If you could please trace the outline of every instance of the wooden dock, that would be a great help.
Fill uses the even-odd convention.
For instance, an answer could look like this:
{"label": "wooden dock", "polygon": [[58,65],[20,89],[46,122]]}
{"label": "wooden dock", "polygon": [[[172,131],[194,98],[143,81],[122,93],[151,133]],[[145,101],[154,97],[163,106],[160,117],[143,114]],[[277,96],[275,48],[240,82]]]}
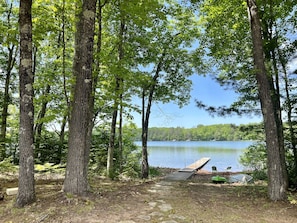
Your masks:
{"label": "wooden dock", "polygon": [[209,161],[211,159],[207,157],[203,157],[205,158],[202,158],[191,164],[184,168],[178,171],[181,172],[194,172],[200,170],[198,169],[202,169]]}
{"label": "wooden dock", "polygon": [[172,173],[168,175],[164,178],[165,180],[174,181],[180,181],[190,179],[195,173],[197,171],[200,169],[201,169],[209,162],[210,158],[204,157],[206,158],[202,158],[182,169],[178,171]]}

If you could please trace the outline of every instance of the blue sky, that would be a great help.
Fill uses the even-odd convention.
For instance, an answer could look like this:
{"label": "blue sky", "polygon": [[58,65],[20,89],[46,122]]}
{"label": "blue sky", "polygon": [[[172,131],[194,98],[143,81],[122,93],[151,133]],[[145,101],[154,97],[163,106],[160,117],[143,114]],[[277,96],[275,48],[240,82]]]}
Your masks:
{"label": "blue sky", "polygon": [[[234,124],[238,125],[240,124],[257,123],[262,121],[262,117],[258,116],[252,116],[254,117],[246,116],[239,117],[237,116],[219,117],[217,116],[213,117],[209,115],[206,111],[197,108],[195,104],[195,99],[197,99],[208,105],[214,106],[218,106],[229,105],[236,100],[237,96],[236,93],[230,90],[226,90],[215,81],[208,76],[204,77],[204,76],[193,75],[191,79],[192,79],[193,83],[193,89],[191,93],[191,99],[190,104],[180,109],[178,106],[172,103],[164,104],[154,104],[152,108],[150,119],[149,127],[182,127],[187,128],[196,127],[197,125],[226,124]],[[134,113],[134,121],[138,127],[141,127],[141,116]]]}

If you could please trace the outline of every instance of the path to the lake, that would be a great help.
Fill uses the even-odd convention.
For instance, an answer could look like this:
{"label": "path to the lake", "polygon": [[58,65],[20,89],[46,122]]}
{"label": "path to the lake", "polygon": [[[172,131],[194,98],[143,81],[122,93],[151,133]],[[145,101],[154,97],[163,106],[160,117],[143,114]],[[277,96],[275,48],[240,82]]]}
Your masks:
{"label": "path to the lake", "polygon": [[[200,170],[209,162],[210,158],[204,157],[189,165],[187,167],[175,172],[169,174],[165,176],[164,180],[159,182],[152,186],[149,192],[154,193],[158,193],[162,199],[159,199],[155,201],[149,202],[148,203],[152,212],[148,214],[142,214],[137,217],[144,221],[152,221],[156,218],[161,219],[169,212],[173,210],[172,205],[166,200],[171,192],[175,186],[176,182],[172,181],[183,181],[187,180],[193,176],[198,170]],[[161,222],[176,223],[187,220],[185,216],[174,213],[169,215],[170,220],[166,221]],[[120,221],[120,223],[137,223],[134,221]]]}

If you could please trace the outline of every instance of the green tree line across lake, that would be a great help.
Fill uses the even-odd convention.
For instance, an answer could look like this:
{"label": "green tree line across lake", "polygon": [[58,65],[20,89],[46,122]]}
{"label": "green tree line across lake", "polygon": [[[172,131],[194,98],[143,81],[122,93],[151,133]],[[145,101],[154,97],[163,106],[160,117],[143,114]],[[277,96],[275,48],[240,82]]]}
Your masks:
{"label": "green tree line across lake", "polygon": [[[261,124],[255,124],[243,124],[239,125],[231,124],[225,124],[203,125],[198,125],[192,128],[174,127],[153,127],[149,129],[148,140],[151,141],[188,141],[186,140],[195,141],[210,141],[214,140],[219,141],[225,141],[248,140],[254,140],[259,139],[259,133],[263,134],[263,128]],[[141,141],[141,129],[139,128],[135,130],[136,132],[135,137],[135,141]]]}

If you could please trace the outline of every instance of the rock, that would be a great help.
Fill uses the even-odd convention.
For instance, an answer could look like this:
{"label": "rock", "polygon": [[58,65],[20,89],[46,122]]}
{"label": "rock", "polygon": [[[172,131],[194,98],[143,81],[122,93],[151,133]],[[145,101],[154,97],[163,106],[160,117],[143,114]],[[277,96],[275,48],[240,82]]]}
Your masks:
{"label": "rock", "polygon": [[9,195],[16,195],[18,192],[18,188],[9,188],[7,189],[6,190],[6,194]]}
{"label": "rock", "polygon": [[169,204],[162,204],[158,206],[161,211],[165,212],[169,211],[173,209],[171,205]]}
{"label": "rock", "polygon": [[151,220],[151,217],[147,215],[139,215],[138,218],[143,220],[147,221]]}

